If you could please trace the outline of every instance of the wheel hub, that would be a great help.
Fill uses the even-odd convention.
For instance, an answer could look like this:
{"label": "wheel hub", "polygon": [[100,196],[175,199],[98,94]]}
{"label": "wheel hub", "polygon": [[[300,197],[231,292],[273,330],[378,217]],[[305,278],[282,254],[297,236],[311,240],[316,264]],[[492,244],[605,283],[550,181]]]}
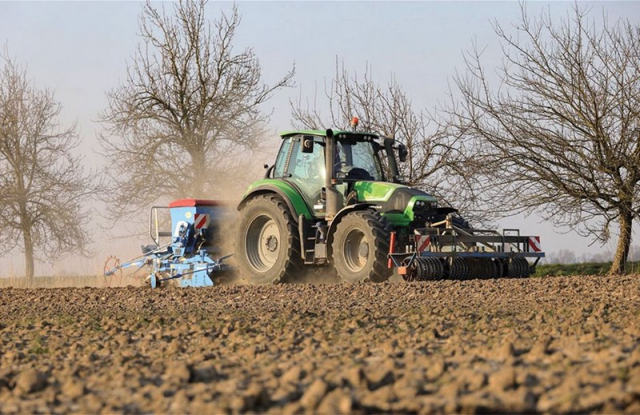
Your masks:
{"label": "wheel hub", "polygon": [[245,246],[249,263],[254,270],[258,272],[266,272],[274,266],[280,253],[279,245],[280,233],[278,226],[272,218],[266,215],[260,215],[253,220],[249,226],[245,243]]}
{"label": "wheel hub", "polygon": [[356,273],[361,271],[365,267],[368,260],[369,252],[369,242],[364,233],[359,230],[352,230],[346,237],[343,254],[345,259],[346,264],[350,271]]}
{"label": "wheel hub", "polygon": [[359,247],[359,256],[364,258],[368,258],[369,250],[369,246],[367,242],[365,241],[361,243]]}
{"label": "wheel hub", "polygon": [[266,248],[269,252],[274,252],[276,251],[278,246],[278,242],[277,238],[273,235],[271,235],[266,238],[265,244]]}

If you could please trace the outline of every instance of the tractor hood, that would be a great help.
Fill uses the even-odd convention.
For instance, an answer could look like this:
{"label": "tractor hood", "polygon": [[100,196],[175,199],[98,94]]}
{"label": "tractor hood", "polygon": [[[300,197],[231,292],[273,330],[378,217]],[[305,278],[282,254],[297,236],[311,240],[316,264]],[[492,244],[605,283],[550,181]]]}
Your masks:
{"label": "tractor hood", "polygon": [[387,182],[369,181],[356,181],[353,186],[353,190],[357,192],[358,200],[363,202],[393,205],[395,209],[404,210],[407,206],[413,197],[418,196],[420,200],[436,204],[436,198],[423,191],[400,184]]}
{"label": "tractor hood", "polygon": [[353,184],[353,189],[357,194],[358,202],[372,203],[381,214],[386,217],[389,222],[397,226],[406,226],[410,223],[417,220],[423,220],[437,209],[437,202],[436,198],[423,191],[400,184],[387,182],[365,181],[358,181]]}

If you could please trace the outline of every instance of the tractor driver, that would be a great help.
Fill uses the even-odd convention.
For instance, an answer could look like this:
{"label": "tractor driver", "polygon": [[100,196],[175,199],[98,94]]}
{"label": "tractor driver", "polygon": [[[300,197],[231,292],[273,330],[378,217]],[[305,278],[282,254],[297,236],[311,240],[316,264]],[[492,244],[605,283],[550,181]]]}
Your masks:
{"label": "tractor driver", "polygon": [[308,153],[303,155],[304,170],[304,174],[308,180],[312,181],[315,183],[319,181],[324,181],[325,174],[325,170],[323,153],[320,151],[315,151],[312,153]]}

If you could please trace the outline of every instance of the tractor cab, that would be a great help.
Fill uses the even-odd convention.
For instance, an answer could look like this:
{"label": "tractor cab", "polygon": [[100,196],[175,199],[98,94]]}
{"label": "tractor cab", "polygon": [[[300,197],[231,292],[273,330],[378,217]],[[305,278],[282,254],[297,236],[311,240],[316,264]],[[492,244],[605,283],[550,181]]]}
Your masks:
{"label": "tractor cab", "polygon": [[[333,144],[331,154],[327,154],[327,130],[305,130],[281,133],[282,143],[274,165],[268,169],[265,178],[270,179],[284,180],[290,183],[300,192],[308,206],[314,207],[318,214],[324,212],[323,202],[328,180],[343,198],[347,198],[352,191],[354,182],[401,182],[394,153],[399,152],[400,159],[406,152],[406,148],[401,144],[395,147],[393,140],[372,134],[349,131],[335,131],[332,138]],[[327,171],[331,172],[327,179]]]}

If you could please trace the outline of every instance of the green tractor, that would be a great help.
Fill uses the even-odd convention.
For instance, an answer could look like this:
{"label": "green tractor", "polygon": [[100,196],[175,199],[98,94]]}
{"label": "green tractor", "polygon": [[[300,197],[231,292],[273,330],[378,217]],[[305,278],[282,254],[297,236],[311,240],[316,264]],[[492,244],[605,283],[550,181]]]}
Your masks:
{"label": "green tractor", "polygon": [[264,178],[251,184],[237,208],[240,212],[235,243],[235,253],[240,273],[250,282],[256,284],[294,282],[309,269],[332,266],[341,280],[348,282],[368,281],[381,282],[388,280],[396,267],[405,280],[515,276],[527,276],[533,271],[525,257],[545,255],[529,248],[529,237],[501,235],[494,231],[475,230],[451,208],[438,206],[436,198],[421,190],[409,187],[402,183],[397,161],[406,162],[407,150],[404,145],[373,133],[351,131],[313,130],[281,133],[282,143],[274,165],[268,166]]}

